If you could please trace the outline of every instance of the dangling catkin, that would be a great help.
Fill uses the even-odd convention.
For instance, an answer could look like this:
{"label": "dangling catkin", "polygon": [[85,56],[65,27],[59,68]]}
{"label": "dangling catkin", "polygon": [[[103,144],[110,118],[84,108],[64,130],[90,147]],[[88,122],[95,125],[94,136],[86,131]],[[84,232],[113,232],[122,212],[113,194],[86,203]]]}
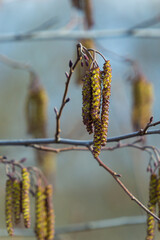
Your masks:
{"label": "dangling catkin", "polygon": [[133,102],[132,117],[132,121],[134,130],[136,130],[143,129],[149,121],[149,120],[152,115],[152,111],[153,95],[153,87],[151,83],[147,81],[143,75],[141,74],[139,74],[133,81]]}
{"label": "dangling catkin", "polygon": [[30,184],[30,180],[29,173],[27,169],[28,168],[23,168],[22,171],[22,210],[24,222],[24,226],[27,228],[31,227],[30,226],[30,200],[29,196]]}
{"label": "dangling catkin", "polygon": [[15,179],[13,181],[13,204],[14,216],[15,224],[16,224],[20,223],[21,217],[21,182],[19,180]]}
{"label": "dangling catkin", "polygon": [[93,149],[93,153],[96,158],[100,153],[101,147],[101,123],[100,116],[101,98],[101,87],[100,70],[98,66],[97,68],[93,69],[91,75],[91,88],[92,94],[91,111],[91,117],[93,122],[94,128],[94,132]]}
{"label": "dangling catkin", "polygon": [[36,215],[35,220],[35,229],[36,235],[38,240],[44,240],[47,235],[47,220],[46,203],[46,197],[44,193],[44,188],[40,185],[36,187],[35,202]]}
{"label": "dangling catkin", "polygon": [[82,112],[83,122],[85,126],[86,124],[86,128],[89,134],[93,133],[93,122],[91,116],[91,108],[92,98],[91,81],[91,77],[90,79],[91,73],[88,72],[83,79],[82,96]]}
{"label": "dangling catkin", "polygon": [[12,180],[10,179],[9,178],[6,182],[6,191],[5,204],[5,208],[6,224],[7,230],[9,235],[12,236],[14,235],[13,222],[13,205],[12,200],[13,202],[12,193]]}
{"label": "dangling catkin", "polygon": [[49,240],[53,240],[54,238],[55,230],[54,228],[55,218],[53,206],[52,199],[53,190],[52,189],[52,185],[47,185],[45,189],[46,201],[47,217],[47,238],[45,239]]}
{"label": "dangling catkin", "polygon": [[30,87],[28,94],[26,102],[26,115],[28,127],[28,133],[32,134],[33,136],[37,138],[44,137],[46,136],[47,115],[47,107],[48,99],[47,94],[44,88],[40,86],[35,87],[31,88]]}
{"label": "dangling catkin", "polygon": [[103,97],[102,104],[101,123],[101,145],[104,147],[107,141],[108,124],[109,118],[109,101],[111,93],[111,84],[112,72],[110,64],[110,62],[109,60],[104,63],[102,75],[103,85],[103,89],[102,93]]}
{"label": "dangling catkin", "polygon": [[[156,208],[157,196],[157,177],[155,173],[151,174],[150,180],[149,193],[149,200],[148,209],[153,213],[155,213]],[[149,214],[148,213],[147,224],[147,235],[146,240],[152,240],[154,238],[155,226],[155,221],[154,217]]]}

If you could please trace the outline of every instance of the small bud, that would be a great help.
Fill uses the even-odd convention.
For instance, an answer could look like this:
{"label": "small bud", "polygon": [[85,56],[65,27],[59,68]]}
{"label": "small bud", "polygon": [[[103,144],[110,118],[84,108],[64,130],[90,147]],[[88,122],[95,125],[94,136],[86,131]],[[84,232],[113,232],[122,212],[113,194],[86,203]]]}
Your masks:
{"label": "small bud", "polygon": [[66,103],[68,103],[70,100],[70,98],[67,98],[65,102]]}
{"label": "small bud", "polygon": [[81,61],[81,67],[85,66],[84,65],[83,61]]}
{"label": "small bud", "polygon": [[153,116],[151,116],[150,121],[151,124],[153,121]]}
{"label": "small bud", "polygon": [[89,65],[88,61],[85,61],[86,66],[88,67]]}
{"label": "small bud", "polygon": [[69,64],[70,69],[73,65],[73,63],[70,59]]}
{"label": "small bud", "polygon": [[58,111],[56,107],[54,107],[54,111],[57,117],[58,114]]}
{"label": "small bud", "polygon": [[87,61],[89,61],[89,59],[87,55],[84,55],[84,59]]}
{"label": "small bud", "polygon": [[69,77],[69,75],[66,71],[65,74],[68,79]]}

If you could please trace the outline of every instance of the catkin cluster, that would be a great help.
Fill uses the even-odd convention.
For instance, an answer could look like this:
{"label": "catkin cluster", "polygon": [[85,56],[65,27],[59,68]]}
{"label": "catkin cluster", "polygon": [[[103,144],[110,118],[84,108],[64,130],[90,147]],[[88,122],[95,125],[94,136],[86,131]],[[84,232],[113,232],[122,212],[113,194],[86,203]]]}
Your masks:
{"label": "catkin cluster", "polygon": [[151,83],[147,81],[145,77],[141,74],[139,74],[133,81],[133,86],[132,84],[133,90],[133,99],[132,118],[132,122],[134,130],[136,130],[143,129],[149,121],[150,118],[152,114],[153,93],[153,87]]}
{"label": "catkin cluster", "polygon": [[[158,205],[159,216],[160,218],[160,171],[159,173],[159,177],[154,173],[152,173],[150,178],[149,193],[149,199],[148,208],[152,213],[156,214],[156,205]],[[149,214],[148,213],[147,224],[147,235],[146,240],[152,240],[154,239],[155,231],[155,221],[154,217]],[[160,232],[160,225],[158,222],[158,229]]]}
{"label": "catkin cluster", "polygon": [[[24,167],[21,172],[21,179],[11,178],[7,179],[6,184],[6,196],[5,207],[6,225],[9,236],[14,236],[14,228],[23,218],[24,226],[29,229],[31,225],[30,216],[30,175],[28,169]],[[35,194],[35,230],[36,236],[38,240],[54,240],[54,211],[52,201],[52,193],[53,195],[52,185],[43,186],[40,184],[36,186]]]}
{"label": "catkin cluster", "polygon": [[93,68],[88,72],[86,74],[84,78],[83,77],[82,98],[83,102],[82,107],[82,112],[83,122],[89,134],[93,133],[94,131],[94,136],[93,153],[96,158],[100,153],[101,147],[105,145],[107,140],[108,125],[109,115],[109,100],[111,92],[111,78],[112,76],[110,62],[109,60],[104,63],[102,72],[99,67]]}
{"label": "catkin cluster", "polygon": [[24,225],[27,228],[31,227],[30,226],[30,205],[29,194],[30,184],[29,173],[27,169],[28,168],[22,168],[21,180],[14,178],[7,179],[6,184],[6,203],[5,208],[6,224],[9,235],[13,236],[14,232],[14,225],[16,225],[21,222],[21,218],[23,215]]}

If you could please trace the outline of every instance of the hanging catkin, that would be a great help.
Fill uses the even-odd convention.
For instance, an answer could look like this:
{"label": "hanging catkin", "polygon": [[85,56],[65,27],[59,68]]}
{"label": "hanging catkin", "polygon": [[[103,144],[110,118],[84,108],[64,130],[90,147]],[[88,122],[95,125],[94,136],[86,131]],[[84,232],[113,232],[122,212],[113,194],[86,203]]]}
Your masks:
{"label": "hanging catkin", "polygon": [[12,191],[12,181],[11,179],[7,179],[6,184],[6,190],[5,205],[5,210],[6,224],[7,230],[9,235],[12,236],[14,235],[13,222],[13,204],[12,200],[13,202]]}
{"label": "hanging catkin", "polygon": [[147,81],[145,77],[141,74],[137,74],[139,75],[134,79],[132,84],[133,90],[133,99],[132,118],[132,122],[134,130],[136,130],[136,131],[144,128],[149,121],[151,116],[152,116],[152,112],[153,94],[153,87],[151,83]]}
{"label": "hanging catkin", "polygon": [[109,60],[104,63],[102,75],[103,85],[103,89],[102,93],[103,97],[102,104],[101,123],[101,145],[104,147],[107,141],[108,124],[109,118],[109,101],[111,93],[111,80],[112,74],[111,70],[110,61]]}
{"label": "hanging catkin", "polygon": [[29,173],[27,169],[28,168],[22,168],[22,210],[24,222],[24,226],[27,228],[31,227],[30,226],[30,200],[29,196],[30,184],[30,180]]}
{"label": "hanging catkin", "polygon": [[[148,209],[153,213],[155,213],[156,209],[157,195],[157,177],[155,173],[151,174],[150,180],[149,193],[149,198]],[[149,214],[148,213],[147,224],[147,235],[146,240],[153,240],[155,232],[155,221],[154,217]]]}
{"label": "hanging catkin", "polygon": [[91,73],[89,72],[88,71],[83,79],[82,96],[82,116],[84,125],[86,125],[86,128],[89,134],[93,133],[93,123],[91,115],[91,111],[92,97],[91,80]]}

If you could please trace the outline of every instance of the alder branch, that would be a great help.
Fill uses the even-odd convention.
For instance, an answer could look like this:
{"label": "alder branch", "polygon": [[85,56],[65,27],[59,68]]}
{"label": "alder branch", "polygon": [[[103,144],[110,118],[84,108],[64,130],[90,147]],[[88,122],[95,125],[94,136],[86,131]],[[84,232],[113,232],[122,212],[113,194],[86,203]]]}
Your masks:
{"label": "alder branch", "polygon": [[[1,138],[0,142],[0,146],[22,146],[33,147],[29,145],[38,144],[62,144],[79,146],[83,146],[87,147],[93,144],[93,140],[77,140],[71,139],[59,138],[58,142],[53,138],[37,138],[35,139],[28,139],[6,140],[8,139],[2,140]],[[142,133],[139,131],[123,135],[115,137],[108,138],[107,141],[108,142],[118,142],[123,140],[132,138],[140,136],[149,135],[160,134],[160,130],[158,129],[156,130],[148,130],[147,132],[143,133]]]}
{"label": "alder branch", "polygon": [[122,176],[119,174],[118,174],[111,169],[106,165],[103,162],[99,157],[94,157],[93,151],[91,147],[90,146],[88,147],[93,156],[99,164],[102,167],[108,172],[110,173],[115,180],[120,186],[124,191],[131,199],[132,200],[136,202],[145,212],[153,216],[156,220],[160,222],[160,218],[153,213],[138,200],[127,188],[121,181],[121,180],[118,178]]}
{"label": "alder branch", "polygon": [[160,29],[156,28],[144,29],[146,28],[138,29],[140,28],[134,29],[136,28],[132,29],[114,29],[108,30],[110,29],[98,30],[76,30],[72,31],[68,30],[62,30],[42,31],[29,32],[22,33],[12,34],[6,34],[0,35],[0,42],[3,43],[11,42],[32,41],[38,41],[59,40],[69,40],[86,39],[90,38],[94,39],[111,38],[124,38],[128,37],[145,38],[160,38]]}

